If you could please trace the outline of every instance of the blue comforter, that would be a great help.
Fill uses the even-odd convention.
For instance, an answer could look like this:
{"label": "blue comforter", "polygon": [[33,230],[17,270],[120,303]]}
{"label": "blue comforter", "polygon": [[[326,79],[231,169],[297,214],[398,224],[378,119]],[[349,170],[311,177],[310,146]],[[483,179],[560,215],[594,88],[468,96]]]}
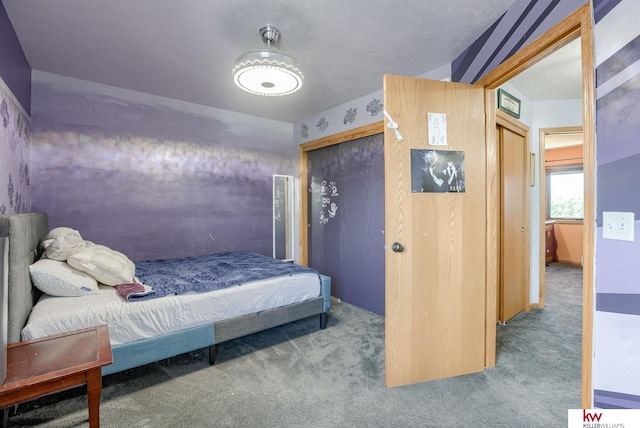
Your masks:
{"label": "blue comforter", "polygon": [[186,293],[191,292],[206,292],[244,284],[249,282],[271,278],[311,272],[319,276],[318,272],[310,268],[279,260],[266,256],[254,253],[240,252],[228,252],[215,254],[181,258],[136,262],[136,275],[143,284],[152,287],[153,292],[127,296],[127,300],[139,300]]}

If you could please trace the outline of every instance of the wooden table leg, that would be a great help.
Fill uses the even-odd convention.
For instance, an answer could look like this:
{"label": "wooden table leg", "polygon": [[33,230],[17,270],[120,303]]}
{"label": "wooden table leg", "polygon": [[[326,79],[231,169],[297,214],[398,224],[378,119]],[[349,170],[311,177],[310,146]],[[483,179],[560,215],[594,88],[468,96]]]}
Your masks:
{"label": "wooden table leg", "polygon": [[89,424],[90,428],[99,428],[100,424],[100,418],[99,414],[100,408],[100,401],[102,382],[101,368],[97,367],[88,371],[87,376],[87,390],[88,398]]}

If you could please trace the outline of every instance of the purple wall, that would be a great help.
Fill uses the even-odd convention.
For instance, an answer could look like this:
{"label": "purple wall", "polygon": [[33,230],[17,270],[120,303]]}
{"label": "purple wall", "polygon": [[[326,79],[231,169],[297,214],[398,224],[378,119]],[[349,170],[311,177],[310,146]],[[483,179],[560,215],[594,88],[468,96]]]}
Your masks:
{"label": "purple wall", "polygon": [[28,113],[30,106],[30,70],[4,8],[0,2],[0,159],[0,214],[10,214],[30,211],[30,161],[29,140],[30,126]]}
{"label": "purple wall", "polygon": [[21,105],[28,115],[30,113],[31,103],[31,69],[29,65],[3,5],[0,2],[0,77],[5,83]]}
{"label": "purple wall", "polygon": [[384,178],[383,135],[380,134],[308,152],[309,180],[309,216],[310,220],[309,241],[309,265],[332,279],[332,295],[347,302],[379,314],[384,314],[384,279],[385,275],[384,264]]}
{"label": "purple wall", "polygon": [[84,238],[117,249],[135,260],[182,256],[233,250],[247,250],[269,255],[272,251],[272,174],[295,174],[297,153],[291,140],[292,126],[287,124],[176,101],[34,71],[33,88],[32,168],[33,210],[48,212],[51,227],[66,226],[78,229]]}
{"label": "purple wall", "polygon": [[10,214],[26,212],[30,211],[30,177],[29,122],[26,115],[15,100],[11,92],[0,82],[0,214]]}
{"label": "purple wall", "polygon": [[[640,387],[637,374],[640,370],[640,288],[637,283],[640,276],[640,243],[638,239],[640,208],[640,193],[636,190],[640,176],[640,147],[638,143],[640,107],[637,101],[640,97],[640,43],[640,29],[637,25],[637,17],[640,13],[640,5],[636,2],[627,1],[595,1],[597,66],[596,71],[596,142],[597,176],[596,311],[594,405],[601,408],[640,408]],[[603,211],[622,211],[635,213],[635,242],[602,239]]]}

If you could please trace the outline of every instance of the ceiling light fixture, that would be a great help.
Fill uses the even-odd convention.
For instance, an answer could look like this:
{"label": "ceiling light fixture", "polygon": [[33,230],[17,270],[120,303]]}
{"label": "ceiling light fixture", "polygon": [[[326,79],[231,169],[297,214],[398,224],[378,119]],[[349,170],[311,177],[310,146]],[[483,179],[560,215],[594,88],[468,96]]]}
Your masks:
{"label": "ceiling light fixture", "polygon": [[267,48],[263,50],[249,52],[239,57],[232,71],[234,81],[239,88],[251,93],[266,96],[278,96],[291,94],[301,88],[304,77],[296,61],[291,57],[277,51],[274,47],[280,36],[280,31],[275,26],[267,25],[259,29],[260,35]]}

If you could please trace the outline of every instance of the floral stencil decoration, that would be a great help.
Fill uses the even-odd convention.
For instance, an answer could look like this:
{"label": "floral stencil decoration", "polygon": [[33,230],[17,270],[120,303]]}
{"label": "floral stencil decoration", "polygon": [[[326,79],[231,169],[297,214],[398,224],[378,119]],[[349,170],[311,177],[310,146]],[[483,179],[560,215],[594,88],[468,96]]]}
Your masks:
{"label": "floral stencil decoration", "polygon": [[329,122],[327,121],[325,117],[323,117],[318,121],[317,126],[320,132],[324,132],[327,128],[329,126]]}
{"label": "floral stencil decoration", "polygon": [[21,114],[18,114],[17,119],[17,126],[18,134],[20,138],[27,138],[28,140],[29,134],[29,129],[27,124],[25,120]]}
{"label": "floral stencil decoration", "polygon": [[30,184],[29,167],[27,164],[26,164],[24,164],[24,181],[27,186],[31,185]]}
{"label": "floral stencil decoration", "polygon": [[344,123],[345,125],[350,124],[354,122],[357,115],[357,108],[350,108],[345,112]]}
{"label": "floral stencil decoration", "polygon": [[0,104],[0,117],[2,118],[2,122],[3,126],[6,130],[9,124],[9,118],[10,120],[9,113],[8,104],[6,100],[2,98],[2,102]]}
{"label": "floral stencil decoration", "polygon": [[19,213],[23,211],[22,206],[22,199],[21,195],[19,191],[16,191],[14,209],[15,209],[17,213]]}
{"label": "floral stencil decoration", "polygon": [[309,128],[307,124],[302,124],[301,126],[300,133],[303,138],[308,138],[309,134]]}
{"label": "floral stencil decoration", "polygon": [[383,105],[381,101],[375,98],[366,106],[366,111],[369,112],[372,117],[378,115],[383,109]]}
{"label": "floral stencil decoration", "polygon": [[8,194],[7,192],[8,197],[9,205],[13,207],[14,205],[13,200],[14,202],[14,186],[12,176],[10,173],[8,177],[8,183],[7,188]]}
{"label": "floral stencil decoration", "polygon": [[0,161],[2,173],[0,175],[0,189],[4,189],[0,196],[0,213],[7,214],[26,212],[30,209],[30,191],[29,187],[30,182],[29,171],[29,144],[30,124],[27,114],[21,111],[19,105],[4,86],[0,86]]}

